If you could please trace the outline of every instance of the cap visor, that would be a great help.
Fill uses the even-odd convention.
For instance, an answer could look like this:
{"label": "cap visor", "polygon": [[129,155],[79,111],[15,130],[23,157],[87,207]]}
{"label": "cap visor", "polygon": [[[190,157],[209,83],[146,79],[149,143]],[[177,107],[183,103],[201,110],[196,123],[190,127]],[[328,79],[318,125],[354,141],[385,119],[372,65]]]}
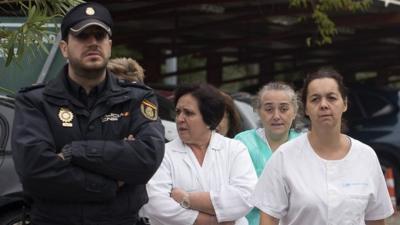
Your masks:
{"label": "cap visor", "polygon": [[111,30],[111,28],[102,22],[96,19],[87,19],[89,20],[84,20],[70,28],[70,33],[74,35],[77,35],[84,30],[90,26],[98,26],[104,29],[110,36],[112,35]]}

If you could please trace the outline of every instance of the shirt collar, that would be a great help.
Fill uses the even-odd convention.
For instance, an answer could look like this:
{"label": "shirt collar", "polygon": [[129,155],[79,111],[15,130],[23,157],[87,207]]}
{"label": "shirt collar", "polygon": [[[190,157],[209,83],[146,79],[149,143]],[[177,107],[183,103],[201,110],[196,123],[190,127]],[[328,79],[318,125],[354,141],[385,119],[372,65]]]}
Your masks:
{"label": "shirt collar", "polygon": [[86,92],[83,87],[71,79],[68,75],[69,74],[65,74],[65,82],[68,88],[73,96],[78,99],[81,99],[82,95],[90,95],[101,96],[106,86],[108,77],[107,75],[106,77],[103,81],[93,88],[91,90],[89,94],[86,94]]}
{"label": "shirt collar", "polygon": [[[210,142],[207,148],[207,150],[212,150],[219,151],[223,149],[223,140],[225,137],[214,131],[212,131]],[[179,137],[174,140],[175,143],[171,149],[172,151],[186,153],[188,149],[189,150],[190,150],[189,146],[183,143],[183,142]]]}

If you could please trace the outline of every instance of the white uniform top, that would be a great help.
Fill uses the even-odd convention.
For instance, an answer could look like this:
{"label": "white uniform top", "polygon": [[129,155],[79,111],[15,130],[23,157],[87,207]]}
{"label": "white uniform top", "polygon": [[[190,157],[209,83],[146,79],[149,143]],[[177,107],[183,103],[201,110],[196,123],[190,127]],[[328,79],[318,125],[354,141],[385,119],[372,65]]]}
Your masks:
{"label": "white uniform top", "polygon": [[260,178],[252,197],[251,202],[263,212],[280,220],[280,225],[293,224],[322,225],[364,225],[366,220],[379,220],[389,217],[394,211],[391,203],[386,185],[379,162],[375,153],[371,147],[351,138],[351,148],[347,155],[341,160],[324,160],[315,153],[310,144],[306,133],[282,145],[281,145],[268,162]]}
{"label": "white uniform top", "polygon": [[152,225],[190,225],[194,223],[198,215],[199,211],[188,209],[184,209],[170,197],[170,192],[173,187],[178,187],[190,192],[210,192],[211,200],[215,210],[218,222],[227,221],[234,221],[239,225],[248,225],[245,215],[250,211],[252,207],[248,202],[257,181],[257,177],[247,149],[240,141],[235,140],[224,137],[217,133],[213,132],[211,138],[202,166],[201,166],[190,148],[186,145],[178,138],[166,144],[165,155],[160,167],[148,183],[147,188],[149,197],[149,201],[142,209],[142,214],[150,219]]}

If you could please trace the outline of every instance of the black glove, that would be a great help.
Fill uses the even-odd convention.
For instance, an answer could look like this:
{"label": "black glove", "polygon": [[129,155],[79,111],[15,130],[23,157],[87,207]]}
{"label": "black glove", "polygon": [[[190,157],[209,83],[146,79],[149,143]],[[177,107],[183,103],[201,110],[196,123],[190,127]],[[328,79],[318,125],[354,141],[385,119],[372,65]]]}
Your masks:
{"label": "black glove", "polygon": [[71,145],[68,144],[66,145],[62,148],[61,152],[64,158],[64,160],[70,161],[72,157],[72,149]]}

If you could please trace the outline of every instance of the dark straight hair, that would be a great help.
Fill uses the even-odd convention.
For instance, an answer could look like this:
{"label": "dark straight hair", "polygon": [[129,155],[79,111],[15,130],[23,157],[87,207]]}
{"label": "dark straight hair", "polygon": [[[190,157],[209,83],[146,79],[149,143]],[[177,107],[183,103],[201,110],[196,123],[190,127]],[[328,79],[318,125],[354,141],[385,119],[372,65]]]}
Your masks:
{"label": "dark straight hair", "polygon": [[209,126],[210,130],[215,130],[218,125],[222,119],[224,115],[225,107],[224,99],[220,91],[216,88],[210,84],[204,83],[196,84],[183,85],[178,87],[175,92],[175,98],[174,103],[176,108],[178,100],[183,96],[187,94],[191,95],[196,99],[198,104],[199,110],[203,118],[204,123]]}

